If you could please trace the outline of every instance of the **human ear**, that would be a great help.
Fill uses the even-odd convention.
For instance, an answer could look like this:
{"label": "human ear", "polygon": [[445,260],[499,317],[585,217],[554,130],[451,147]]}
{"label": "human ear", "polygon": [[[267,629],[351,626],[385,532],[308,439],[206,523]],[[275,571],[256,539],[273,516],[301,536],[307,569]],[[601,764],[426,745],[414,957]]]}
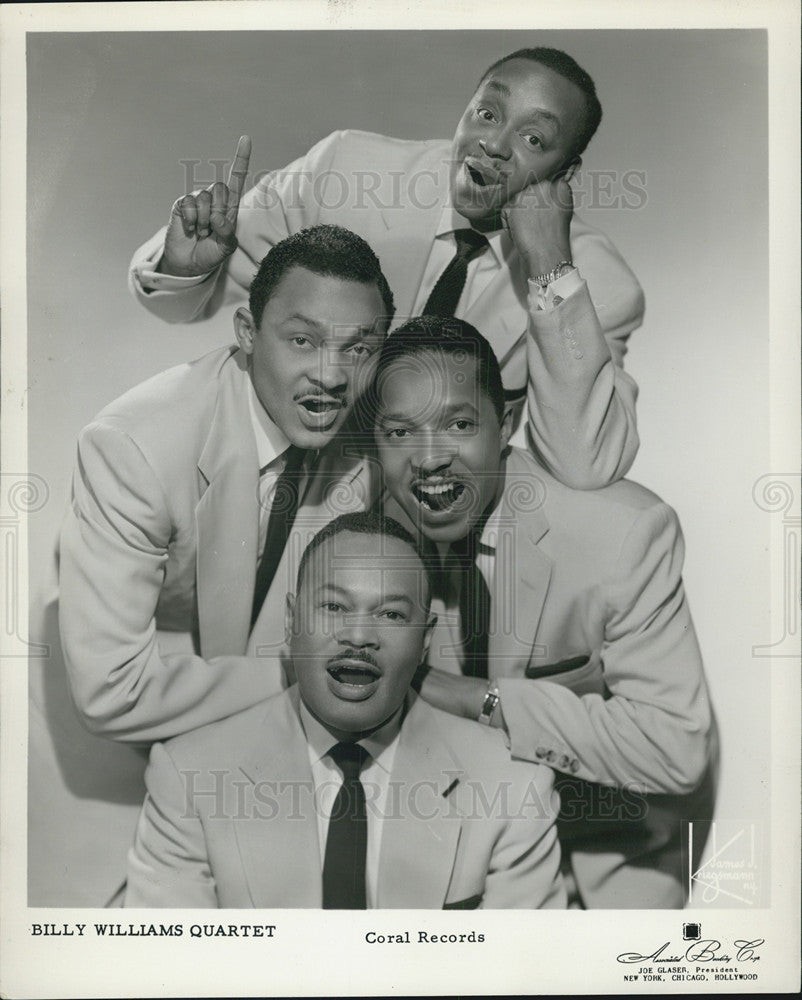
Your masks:
{"label": "human ear", "polygon": [[500,449],[502,452],[507,448],[513,429],[513,413],[511,407],[504,412],[501,422],[500,429]]}
{"label": "human ear", "polygon": [[573,156],[566,164],[560,173],[560,175],[566,182],[570,182],[580,168],[582,163],[582,159],[581,156]]}
{"label": "human ear", "polygon": [[284,622],[285,632],[285,642],[289,645],[292,640],[295,605],[296,599],[294,594],[288,593],[286,597]]}
{"label": "human ear", "polygon": [[430,614],[427,622],[424,628],[424,635],[421,659],[421,663],[425,662],[427,658],[429,649],[433,634],[434,628],[437,622],[437,618],[436,614]]}
{"label": "human ear", "polygon": [[234,329],[237,342],[240,348],[248,355],[253,354],[254,344],[254,340],[257,332],[252,313],[246,307],[241,307],[236,310],[234,317]]}

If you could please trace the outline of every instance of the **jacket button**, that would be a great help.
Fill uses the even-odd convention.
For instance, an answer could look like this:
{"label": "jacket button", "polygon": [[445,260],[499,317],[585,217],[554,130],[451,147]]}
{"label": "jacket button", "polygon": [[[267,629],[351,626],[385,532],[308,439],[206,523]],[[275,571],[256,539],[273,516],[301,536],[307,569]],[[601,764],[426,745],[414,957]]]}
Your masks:
{"label": "jacket button", "polygon": [[560,756],[559,763],[559,768],[564,768],[568,767],[569,763],[569,759],[567,755],[564,754]]}
{"label": "jacket button", "polygon": [[557,756],[555,750],[549,750],[546,755],[546,759],[549,763],[553,763]]}
{"label": "jacket button", "polygon": [[577,773],[580,767],[579,761],[576,759],[572,759],[570,763],[570,769],[571,773]]}
{"label": "jacket button", "polygon": [[535,755],[538,759],[542,759],[546,757],[547,752],[544,747],[541,746],[536,748]]}

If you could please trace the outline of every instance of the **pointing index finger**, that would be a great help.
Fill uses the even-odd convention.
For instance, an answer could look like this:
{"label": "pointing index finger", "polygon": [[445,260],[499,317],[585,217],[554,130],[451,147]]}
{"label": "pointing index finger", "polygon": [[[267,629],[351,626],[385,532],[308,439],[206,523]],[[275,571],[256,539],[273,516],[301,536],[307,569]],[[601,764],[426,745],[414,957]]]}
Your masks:
{"label": "pointing index finger", "polygon": [[248,172],[251,149],[251,138],[244,134],[239,140],[235,156],[228,179],[229,194],[228,203],[228,211],[236,214],[242,192]]}

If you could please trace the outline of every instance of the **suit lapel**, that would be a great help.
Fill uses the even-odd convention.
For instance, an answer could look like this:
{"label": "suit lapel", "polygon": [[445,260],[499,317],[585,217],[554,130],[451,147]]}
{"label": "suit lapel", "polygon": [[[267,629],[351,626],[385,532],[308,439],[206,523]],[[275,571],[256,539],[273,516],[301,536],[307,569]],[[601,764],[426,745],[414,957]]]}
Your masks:
{"label": "suit lapel", "polygon": [[[411,315],[443,210],[450,196],[450,144],[437,143],[407,168],[408,188],[401,192],[402,201],[394,194],[389,205],[382,205],[380,212],[385,228],[376,227],[369,240],[380,258],[396,301],[396,326]],[[488,336],[503,370],[508,357],[519,343],[527,325],[527,282],[521,270],[519,257],[511,241],[505,241],[504,257],[496,274],[464,317]]]}
{"label": "suit lapel", "polygon": [[524,463],[513,450],[508,457],[504,493],[498,519],[498,533],[492,591],[492,606],[488,656],[495,676],[508,676],[528,664],[535,653],[539,652],[535,640],[552,573],[552,561],[537,545],[550,528],[544,510],[546,485],[534,464]]}
{"label": "suit lapel", "polygon": [[383,826],[378,879],[377,906],[381,908],[416,908],[439,909],[443,907],[451,878],[461,832],[463,811],[460,806],[463,769],[439,736],[437,722],[431,709],[413,695],[404,721],[391,777],[390,813]]}
{"label": "suit lapel", "polygon": [[284,647],[284,612],[287,592],[294,592],[297,570],[302,554],[314,535],[340,513],[365,510],[371,499],[370,471],[368,462],[347,456],[338,456],[336,462],[324,453],[311,470],[295,520],[271,586],[247,642],[246,655],[277,655]]}
{"label": "suit lapel", "polygon": [[[247,780],[255,790],[244,799],[249,814],[236,820],[233,825],[252,904],[257,908],[322,906],[322,874],[312,778],[306,742],[298,714],[298,687],[269,700],[256,740],[243,753],[235,780]],[[383,826],[377,893],[377,907],[441,909],[445,903],[461,835],[463,818],[471,809],[463,768],[439,735],[438,722],[430,707],[411,694],[393,767],[387,817]],[[279,805],[272,809],[270,799]]]}
{"label": "suit lapel", "polygon": [[410,177],[432,177],[432,189],[422,183],[419,191],[415,191],[417,204],[412,203],[382,208],[382,214],[387,230],[386,237],[387,251],[375,248],[381,259],[388,281],[393,292],[396,306],[395,326],[411,316],[440,218],[449,189],[449,163],[438,150],[436,159],[423,161],[416,165]]}
{"label": "suit lapel", "polygon": [[253,795],[247,799],[253,814],[233,822],[243,867],[254,907],[320,907],[322,903],[322,873],[314,796],[314,788],[306,741],[298,713],[298,690],[294,688],[268,702],[258,745],[251,747],[244,757],[239,770],[254,786]]}
{"label": "suit lapel", "polygon": [[[528,320],[527,285],[521,271],[520,258],[510,239],[506,242],[503,258],[496,274],[467,311],[464,318],[487,336],[504,372],[509,354],[515,349],[527,327]],[[525,385],[525,367],[517,385],[505,385],[509,389],[515,389]]]}
{"label": "suit lapel", "polygon": [[250,424],[245,381],[248,376],[241,356],[238,352],[225,363],[220,375],[220,387],[214,418],[197,467],[203,480],[208,484],[196,508],[198,612],[202,654],[207,658],[223,654],[241,654],[245,650],[249,631],[258,543],[258,459]]}

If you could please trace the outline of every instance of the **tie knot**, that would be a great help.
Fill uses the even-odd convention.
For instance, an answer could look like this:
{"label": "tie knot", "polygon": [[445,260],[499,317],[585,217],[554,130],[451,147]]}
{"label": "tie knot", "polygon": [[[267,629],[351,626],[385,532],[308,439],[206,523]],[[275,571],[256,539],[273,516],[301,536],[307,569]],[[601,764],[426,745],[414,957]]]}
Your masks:
{"label": "tie knot", "polygon": [[[303,465],[307,454],[306,450],[294,445],[289,445],[281,455],[284,464],[280,475],[286,477],[291,477],[296,475],[301,469]],[[271,467],[272,462],[259,468],[259,474],[262,478]]]}
{"label": "tie knot", "polygon": [[460,539],[452,543],[451,550],[458,558],[463,565],[473,563],[476,557],[480,540],[478,531],[472,531],[467,535]]}
{"label": "tie knot", "polygon": [[480,255],[489,245],[486,237],[475,230],[471,229],[459,229],[454,232],[457,248],[457,255],[464,260],[469,261]]}
{"label": "tie knot", "polygon": [[329,755],[342,772],[346,781],[358,779],[362,768],[369,755],[368,751],[357,743],[348,743],[340,742],[331,748]]}
{"label": "tie knot", "polygon": [[295,445],[291,445],[284,451],[284,457],[285,461],[284,470],[285,474],[294,472],[299,470],[303,464],[306,454],[306,450]]}

